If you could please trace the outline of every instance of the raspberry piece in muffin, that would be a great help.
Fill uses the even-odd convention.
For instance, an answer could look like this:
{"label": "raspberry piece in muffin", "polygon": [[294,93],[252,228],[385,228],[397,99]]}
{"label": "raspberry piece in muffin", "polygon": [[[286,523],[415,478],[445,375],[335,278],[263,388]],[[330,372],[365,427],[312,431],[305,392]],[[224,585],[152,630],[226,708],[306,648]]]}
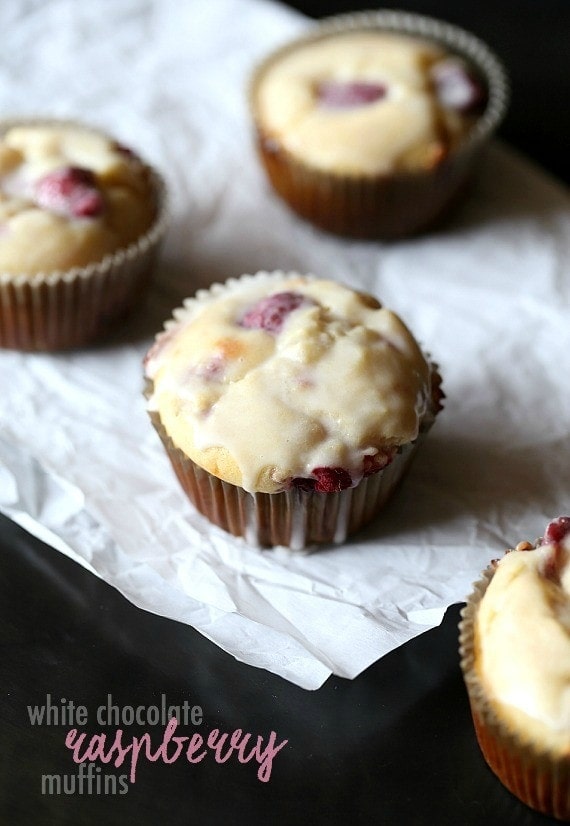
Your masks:
{"label": "raspberry piece in muffin", "polygon": [[570,533],[570,516],[560,516],[549,523],[546,528],[541,543],[542,545],[549,544],[558,544],[562,542],[566,535]]}
{"label": "raspberry piece in muffin", "polygon": [[205,362],[197,366],[196,371],[196,375],[207,381],[219,381],[223,376],[227,365],[226,360],[223,355],[219,353],[215,353]]}
{"label": "raspberry piece in muffin", "polygon": [[349,108],[366,105],[379,101],[387,95],[387,87],[383,84],[360,81],[348,82],[324,81],[317,88],[317,96],[319,103],[323,106],[333,108]]}
{"label": "raspberry piece in muffin", "polygon": [[101,214],[104,208],[104,200],[102,194],[97,187],[95,175],[91,170],[79,167],[63,167],[47,174],[37,181],[34,190],[35,202],[42,208],[71,217],[93,217]]}
{"label": "raspberry piece in muffin", "polygon": [[470,69],[461,61],[454,59],[450,59],[437,62],[431,70],[437,97],[442,106],[465,115],[475,112],[482,107],[486,99],[486,94],[483,85]]}
{"label": "raspberry piece in muffin", "polygon": [[291,485],[301,490],[325,493],[332,493],[339,492],[348,488],[353,484],[351,475],[347,470],[341,467],[317,467],[312,470],[312,476],[307,478],[301,477],[296,477],[291,480]]}
{"label": "raspberry piece in muffin", "polygon": [[307,301],[304,295],[293,292],[280,292],[265,297],[252,307],[243,317],[241,321],[241,326],[251,329],[261,329],[273,333],[279,333],[288,315]]}
{"label": "raspberry piece in muffin", "polygon": [[338,492],[352,486],[352,479],[350,474],[346,469],[339,467],[320,467],[313,469],[313,473],[316,479],[315,491],[326,493]]}

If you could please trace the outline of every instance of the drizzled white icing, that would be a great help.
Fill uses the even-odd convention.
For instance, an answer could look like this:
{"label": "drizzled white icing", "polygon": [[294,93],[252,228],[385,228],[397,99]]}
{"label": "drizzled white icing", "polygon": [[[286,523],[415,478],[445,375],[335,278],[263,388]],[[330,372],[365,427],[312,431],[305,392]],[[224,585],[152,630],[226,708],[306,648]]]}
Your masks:
{"label": "drizzled white icing", "polygon": [[[254,104],[258,121],[265,135],[275,140],[293,154],[314,167],[351,174],[376,174],[397,169],[415,169],[433,166],[440,159],[445,148],[464,132],[467,124],[465,119],[438,104],[429,69],[446,55],[440,48],[423,40],[389,33],[369,31],[341,33],[294,48],[274,61],[262,73],[255,90]],[[358,106],[336,108],[320,104],[318,93],[319,83],[363,83],[380,85],[386,91],[377,101]]]}
{"label": "drizzled white icing", "polygon": [[[570,534],[561,546],[545,545],[529,551],[512,551],[502,558],[484,595],[476,615],[476,638],[477,666],[488,695],[501,709],[501,715],[534,738],[538,732],[539,742],[570,752]],[[535,730],[535,720],[540,729]]]}
{"label": "drizzled white icing", "polygon": [[[364,458],[415,440],[430,394],[430,369],[415,340],[399,318],[370,298],[337,283],[291,274],[259,274],[219,285],[188,302],[148,354],[145,371],[154,385],[148,408],[159,413],[163,426],[176,445],[195,462],[218,477],[252,492],[274,492],[285,489],[292,478],[311,478],[315,468],[343,468],[349,472],[354,485],[362,478]],[[308,299],[286,317],[279,333],[243,327],[239,321],[265,296],[284,292],[300,294]]]}
{"label": "drizzled white icing", "polygon": [[[120,150],[116,143],[102,134],[76,126],[63,124],[32,124],[12,127],[0,137],[0,271],[12,273],[37,273],[87,265],[135,241],[150,225],[154,217],[155,208],[148,182],[141,163],[131,154]],[[47,209],[38,203],[35,193],[36,182],[59,169],[77,167],[94,173],[97,187],[105,202],[100,215],[87,218],[66,217],[61,211]]]}

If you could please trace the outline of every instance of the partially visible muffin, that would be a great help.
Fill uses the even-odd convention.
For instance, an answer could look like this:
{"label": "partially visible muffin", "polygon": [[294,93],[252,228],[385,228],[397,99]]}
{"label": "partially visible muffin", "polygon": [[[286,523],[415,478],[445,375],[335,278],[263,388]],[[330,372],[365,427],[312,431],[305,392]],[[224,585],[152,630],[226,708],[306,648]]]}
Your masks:
{"label": "partially visible muffin", "polygon": [[339,542],[373,518],[402,476],[421,438],[432,424],[441,400],[439,375],[401,320],[371,297],[331,281],[290,273],[260,273],[216,285],[185,303],[150,350],[145,363],[151,417],[188,496],[211,521],[257,545],[301,548],[319,542]]}
{"label": "partially visible muffin", "polygon": [[140,298],[164,230],[164,193],[161,178],[133,152],[99,131],[75,123],[55,121],[10,122],[2,125],[0,141],[0,346],[27,349],[55,349],[82,345],[104,331],[110,322],[123,314]]}
{"label": "partially visible muffin", "polygon": [[570,517],[560,517],[548,524],[543,538],[535,546],[525,541],[504,556],[477,586],[464,611],[460,628],[462,664],[478,740],[486,761],[506,787],[530,807],[562,819],[570,819]]}
{"label": "partially visible muffin", "polygon": [[420,230],[437,218],[466,177],[464,150],[472,150],[477,142],[495,126],[505,102],[504,78],[483,44],[451,26],[414,15],[380,12],[331,18],[308,35],[291,42],[269,56],[254,72],[250,97],[260,155],[273,187],[295,211],[314,223],[333,232],[362,237],[395,237]]}

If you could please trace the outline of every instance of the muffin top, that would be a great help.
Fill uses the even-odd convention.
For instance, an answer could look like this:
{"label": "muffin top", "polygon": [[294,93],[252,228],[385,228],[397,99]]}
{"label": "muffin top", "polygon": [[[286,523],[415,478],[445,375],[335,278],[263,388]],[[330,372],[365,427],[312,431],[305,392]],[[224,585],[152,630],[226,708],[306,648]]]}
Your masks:
{"label": "muffin top", "polygon": [[524,542],[500,560],[481,602],[476,616],[475,635],[476,666],[487,694],[503,719],[510,726],[533,742],[570,754],[570,517],[561,517],[549,524],[541,543],[535,548]]}
{"label": "muffin top", "polygon": [[103,134],[74,125],[39,123],[11,127],[0,137],[0,272],[33,274],[85,266],[131,244],[149,228],[155,216],[154,199],[146,168],[134,154]]}
{"label": "muffin top", "polygon": [[417,438],[421,418],[427,414],[431,397],[431,368],[404,323],[370,296],[334,282],[291,273],[262,273],[218,284],[187,301],[146,356],[146,374],[153,384],[148,407],[157,414],[174,444],[199,465],[217,477],[249,490],[272,493],[294,486],[330,493],[356,484],[362,477],[386,466],[399,446]]}
{"label": "muffin top", "polygon": [[438,46],[423,39],[370,29],[333,34],[291,47],[266,63],[254,80],[253,93],[254,113],[265,140],[269,139],[313,167],[338,173],[373,175],[399,170],[410,170],[434,167],[461,138],[473,121],[473,114],[482,104],[484,88],[467,65]]}

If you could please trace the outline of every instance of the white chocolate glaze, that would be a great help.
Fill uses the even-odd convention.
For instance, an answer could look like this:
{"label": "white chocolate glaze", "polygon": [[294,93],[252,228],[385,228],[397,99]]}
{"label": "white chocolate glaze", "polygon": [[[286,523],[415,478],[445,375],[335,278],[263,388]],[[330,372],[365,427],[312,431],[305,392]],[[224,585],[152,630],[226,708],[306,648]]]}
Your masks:
{"label": "white chocolate glaze", "polygon": [[[312,478],[315,468],[342,468],[349,472],[353,486],[362,478],[364,457],[389,452],[415,439],[431,398],[431,369],[411,334],[399,318],[370,297],[334,282],[293,274],[260,274],[226,282],[201,292],[181,309],[146,357],[146,373],[153,386],[148,409],[158,412],[163,426],[175,445],[197,464],[222,479],[252,492],[276,492],[286,488],[292,478]],[[302,296],[303,303],[287,315],[279,332],[246,328],[240,323],[248,311],[267,296],[286,292]]]}
{"label": "white chocolate glaze", "polygon": [[[377,31],[333,34],[321,40],[299,45],[269,64],[260,75],[254,92],[254,106],[257,120],[264,135],[313,167],[348,174],[378,174],[399,169],[431,168],[465,131],[469,121],[438,104],[429,70],[447,55],[439,47],[421,39]],[[369,83],[384,86],[387,94],[375,102],[344,108],[323,106],[318,95],[319,84],[330,81],[341,83]]]}
{"label": "white chocolate glaze", "polygon": [[[133,242],[148,229],[154,217],[155,209],[148,181],[140,161],[131,154],[120,150],[116,143],[104,135],[78,126],[38,124],[12,127],[0,137],[0,271],[11,273],[28,273],[47,272],[85,266]],[[85,169],[94,174],[97,188],[103,199],[104,207],[99,215],[87,217],[76,217],[50,209],[38,202],[36,195],[36,183],[48,174],[70,167]]]}
{"label": "white chocolate glaze", "polygon": [[501,718],[539,744],[570,754],[570,536],[560,546],[546,545],[527,551],[512,551],[501,559],[480,604],[476,617],[475,635],[476,643],[476,667],[487,694],[499,711]]}

